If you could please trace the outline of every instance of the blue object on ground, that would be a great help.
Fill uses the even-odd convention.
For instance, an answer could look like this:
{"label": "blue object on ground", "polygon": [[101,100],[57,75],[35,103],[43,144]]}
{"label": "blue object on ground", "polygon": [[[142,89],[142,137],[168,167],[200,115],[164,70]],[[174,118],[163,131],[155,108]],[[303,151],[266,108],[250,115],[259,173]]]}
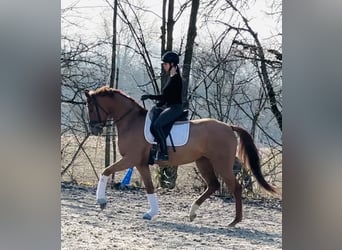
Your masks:
{"label": "blue object on ground", "polygon": [[128,168],[124,177],[121,183],[121,187],[124,187],[130,184],[131,179],[133,171],[133,167],[129,167],[131,168]]}

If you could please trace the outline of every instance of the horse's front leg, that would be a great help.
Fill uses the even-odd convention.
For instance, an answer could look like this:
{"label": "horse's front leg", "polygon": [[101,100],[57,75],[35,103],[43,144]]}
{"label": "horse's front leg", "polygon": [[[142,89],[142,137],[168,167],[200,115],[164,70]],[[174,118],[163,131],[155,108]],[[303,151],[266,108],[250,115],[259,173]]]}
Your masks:
{"label": "horse's front leg", "polygon": [[125,156],[124,158],[105,168],[99,180],[96,193],[96,198],[97,202],[100,206],[101,209],[105,209],[107,202],[105,191],[106,193],[107,180],[108,182],[109,175],[115,172],[123,170],[128,168],[132,166]]}
{"label": "horse's front leg", "polygon": [[144,215],[143,218],[149,220],[153,219],[155,216],[159,214],[158,198],[157,197],[154,191],[154,188],[149,167],[148,165],[143,165],[145,166],[136,166],[141,176],[144,183],[147,194],[147,198],[150,208]]}

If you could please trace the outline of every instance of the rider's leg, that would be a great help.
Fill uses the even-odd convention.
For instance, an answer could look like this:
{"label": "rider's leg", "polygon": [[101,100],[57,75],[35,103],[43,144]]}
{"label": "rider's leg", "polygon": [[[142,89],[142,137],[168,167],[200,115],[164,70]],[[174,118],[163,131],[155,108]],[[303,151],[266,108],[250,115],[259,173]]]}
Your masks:
{"label": "rider's leg", "polygon": [[168,160],[168,155],[166,141],[166,137],[165,135],[162,127],[157,126],[155,131],[159,139],[160,150],[157,155],[157,159],[155,160],[166,161]]}
{"label": "rider's leg", "polygon": [[180,117],[183,111],[182,105],[174,105],[172,106],[167,108],[162,112],[160,114],[157,119],[156,119],[152,125],[152,127],[156,134],[158,138],[158,140],[157,140],[160,145],[161,150],[161,154],[159,156],[157,160],[168,160],[168,154],[167,150],[166,139],[167,135],[165,135],[163,128],[168,124],[172,123],[173,122],[179,117]]}

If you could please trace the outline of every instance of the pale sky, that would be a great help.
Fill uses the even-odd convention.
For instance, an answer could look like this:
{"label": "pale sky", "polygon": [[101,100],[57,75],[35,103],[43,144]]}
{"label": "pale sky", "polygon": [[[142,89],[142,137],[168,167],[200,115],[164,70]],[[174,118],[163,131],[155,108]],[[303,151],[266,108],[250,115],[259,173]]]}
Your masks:
{"label": "pale sky", "polygon": [[[82,27],[81,26],[82,33],[90,37],[94,37],[101,36],[104,31],[104,23],[103,18],[106,16],[110,21],[111,15],[111,10],[108,6],[108,3],[104,0],[61,0],[61,5],[62,9],[72,6],[74,3],[76,8],[77,6],[76,13],[73,11],[73,17],[78,16],[77,20],[81,23]],[[274,26],[273,21],[264,14],[266,4],[271,2],[271,0],[257,0],[251,11],[248,12],[248,17],[253,18],[250,22],[251,27],[258,32],[260,38],[270,37],[271,35],[281,31],[277,31],[273,28]],[[162,0],[150,0],[148,1],[144,1],[144,5],[146,6],[152,11],[159,14],[161,11]],[[179,20],[175,27],[175,31],[179,31],[180,34],[185,34],[188,21],[188,15],[183,15],[183,20]],[[155,24],[157,29],[155,30],[159,31],[160,21],[154,14],[150,13],[145,16],[146,20],[151,19],[151,23]],[[177,33],[175,32],[174,36],[176,37]],[[175,4],[179,3],[175,0]],[[111,4],[114,1],[110,0]],[[188,12],[191,11],[189,7]]]}

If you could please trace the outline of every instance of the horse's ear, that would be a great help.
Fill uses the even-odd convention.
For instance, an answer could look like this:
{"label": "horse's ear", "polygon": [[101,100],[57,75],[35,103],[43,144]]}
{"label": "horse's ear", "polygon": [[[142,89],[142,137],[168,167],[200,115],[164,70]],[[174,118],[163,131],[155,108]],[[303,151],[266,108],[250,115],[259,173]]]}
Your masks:
{"label": "horse's ear", "polygon": [[85,93],[86,97],[90,98],[88,97],[90,97],[89,92],[89,90],[85,90]]}

